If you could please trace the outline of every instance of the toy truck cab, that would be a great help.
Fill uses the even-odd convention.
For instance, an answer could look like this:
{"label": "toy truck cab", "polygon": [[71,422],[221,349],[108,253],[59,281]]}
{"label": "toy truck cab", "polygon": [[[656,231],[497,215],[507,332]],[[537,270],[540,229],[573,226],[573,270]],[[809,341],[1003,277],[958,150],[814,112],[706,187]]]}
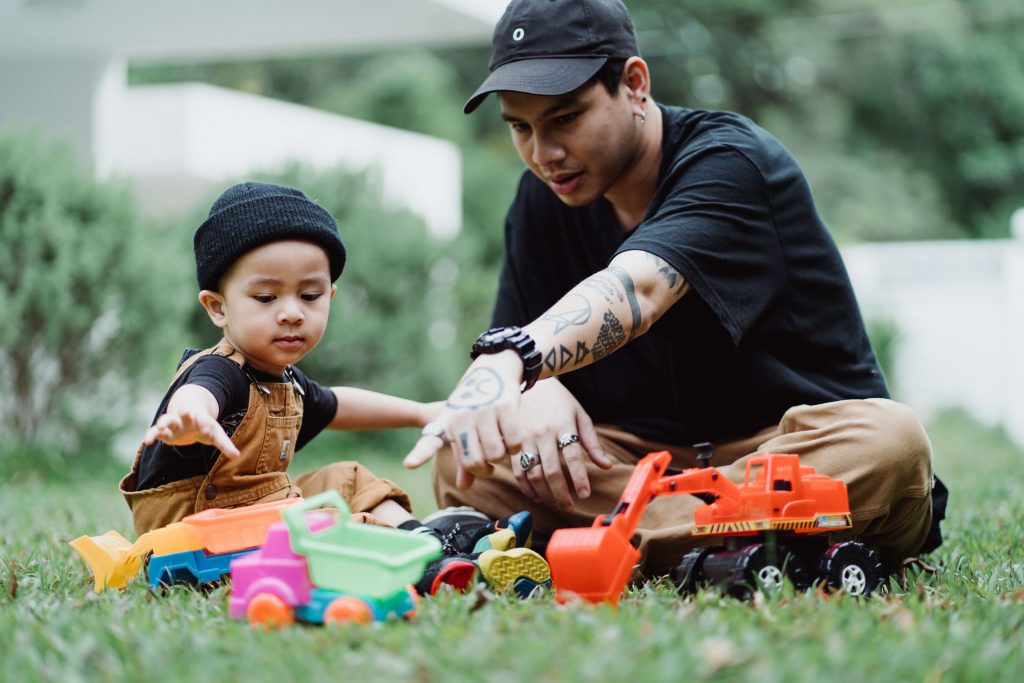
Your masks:
{"label": "toy truck cab", "polygon": [[[849,505],[845,483],[815,472],[813,467],[802,465],[796,454],[764,454],[750,458],[746,464],[744,482],[740,487],[741,497],[739,517],[749,520],[763,519],[778,520],[773,526],[784,530],[802,533],[820,530],[819,525],[828,528],[850,527],[848,517]],[[784,521],[811,521],[815,524],[788,524]]]}

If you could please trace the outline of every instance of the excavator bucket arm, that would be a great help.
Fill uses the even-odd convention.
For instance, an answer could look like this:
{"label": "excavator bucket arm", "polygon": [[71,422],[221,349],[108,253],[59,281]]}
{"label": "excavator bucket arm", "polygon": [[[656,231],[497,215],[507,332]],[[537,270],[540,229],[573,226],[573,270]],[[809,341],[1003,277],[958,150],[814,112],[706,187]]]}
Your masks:
{"label": "excavator bucket arm", "polygon": [[577,598],[596,603],[607,601],[615,605],[639,558],[639,551],[629,542],[651,498],[651,485],[663,474],[672,457],[666,450],[648,455],[639,461],[617,505],[610,514],[598,516],[590,528],[559,529],[552,536],[545,553],[550,566],[558,600],[564,602]]}
{"label": "excavator bucket arm", "polygon": [[118,532],[112,530],[100,536],[81,536],[68,543],[85,560],[93,575],[94,589],[97,593],[102,592],[107,586],[117,589],[124,589],[141,568],[142,563],[141,556],[132,552],[133,545]]}

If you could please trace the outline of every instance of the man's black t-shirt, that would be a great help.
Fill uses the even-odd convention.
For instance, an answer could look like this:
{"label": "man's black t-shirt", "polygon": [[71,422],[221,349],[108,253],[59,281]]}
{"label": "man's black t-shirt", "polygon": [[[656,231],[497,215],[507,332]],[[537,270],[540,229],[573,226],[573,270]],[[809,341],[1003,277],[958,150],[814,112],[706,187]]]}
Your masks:
{"label": "man's black t-shirt", "polygon": [[[200,358],[174,382],[165,395],[152,422],[166,412],[168,402],[175,391],[186,384],[202,386],[213,394],[220,408],[218,420],[230,437],[240,423],[248,408],[250,379],[236,363],[223,356],[209,355]],[[140,459],[136,490],[141,491],[168,483],[208,473],[219,455],[219,450],[212,446],[200,444],[173,446],[158,441],[151,445],[144,446]],[[303,415],[295,448],[296,452],[328,425],[337,413],[337,398],[332,391],[309,379],[294,365],[291,369],[302,390]],[[267,374],[250,367],[249,371],[256,381],[272,383],[288,381],[281,377]],[[191,348],[182,358],[183,362],[199,351]]]}
{"label": "man's black t-shirt", "polygon": [[693,289],[657,322],[651,332],[595,364],[560,377],[595,422],[612,423],[648,439],[683,444],[741,437],[777,423],[789,406],[889,395],[870,346],[846,270],[836,246],[816,210],[809,187],[796,162],[777,140],[747,119],[737,114],[662,107],[664,125],[663,154],[657,189],[644,220],[629,236],[622,232],[610,204],[604,199],[582,208],[569,207],[531,173],[525,172],[506,220],[506,251],[493,318],[493,325],[524,325],[540,316],[572,287],[603,267],[620,251],[641,250],[660,256],[684,276]]}

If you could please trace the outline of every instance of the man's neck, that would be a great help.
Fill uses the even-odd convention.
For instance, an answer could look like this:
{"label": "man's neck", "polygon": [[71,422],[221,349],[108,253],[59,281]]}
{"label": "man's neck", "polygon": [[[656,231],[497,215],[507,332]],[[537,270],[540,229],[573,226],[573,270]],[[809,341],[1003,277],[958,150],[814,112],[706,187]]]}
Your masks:
{"label": "man's neck", "polygon": [[629,234],[638,226],[646,213],[657,186],[662,150],[663,122],[661,109],[652,103],[645,123],[642,127],[636,158],[622,178],[605,194],[605,198],[611,203],[623,232]]}

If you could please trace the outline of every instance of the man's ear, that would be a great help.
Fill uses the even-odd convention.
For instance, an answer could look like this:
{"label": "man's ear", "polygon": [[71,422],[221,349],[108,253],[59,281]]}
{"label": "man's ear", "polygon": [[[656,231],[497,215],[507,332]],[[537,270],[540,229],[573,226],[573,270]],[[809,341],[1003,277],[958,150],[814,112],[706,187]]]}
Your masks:
{"label": "man's ear", "polygon": [[330,299],[333,300],[337,290],[337,285],[333,284],[331,288],[330,295]]}
{"label": "man's ear", "polygon": [[636,56],[628,58],[623,68],[622,82],[630,91],[636,100],[649,96],[651,86],[648,66],[642,58]]}
{"label": "man's ear", "polygon": [[203,289],[198,296],[199,301],[208,314],[214,325],[220,328],[225,328],[227,324],[227,317],[224,308],[224,298],[222,294],[209,290]]}

